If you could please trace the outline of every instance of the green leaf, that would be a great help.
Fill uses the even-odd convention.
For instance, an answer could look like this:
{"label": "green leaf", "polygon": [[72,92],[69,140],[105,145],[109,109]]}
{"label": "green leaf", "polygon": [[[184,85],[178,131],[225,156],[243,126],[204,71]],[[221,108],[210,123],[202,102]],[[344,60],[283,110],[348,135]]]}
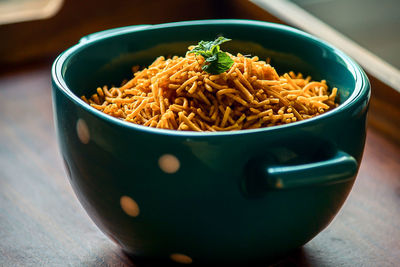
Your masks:
{"label": "green leaf", "polygon": [[211,63],[218,60],[217,54],[214,54],[214,55],[205,59],[205,61]]}
{"label": "green leaf", "polygon": [[187,52],[187,54],[194,53],[196,55],[200,55],[204,57],[206,64],[202,66],[202,69],[212,74],[219,74],[229,69],[234,63],[232,59],[224,52],[220,51],[219,45],[223,43],[232,40],[221,36],[213,41],[200,41],[197,46],[195,46],[192,50]]}
{"label": "green leaf", "polygon": [[225,52],[220,51],[214,56],[212,57],[216,57],[216,60],[211,61],[207,61],[211,63],[202,66],[202,69],[207,72],[211,74],[219,74],[224,72],[230,69],[234,62]]}
{"label": "green leaf", "polygon": [[218,46],[223,43],[230,41],[232,40],[227,38],[226,38],[222,36],[219,37],[211,43],[213,43],[213,46]]}
{"label": "green leaf", "polygon": [[[215,53],[219,51],[219,45],[223,43],[232,40],[221,36],[222,37],[219,37],[213,41],[200,41],[197,46],[196,46],[188,53],[199,53],[199,55],[202,51],[203,53],[208,51],[212,53],[215,52]],[[218,51],[213,51],[216,49]]]}

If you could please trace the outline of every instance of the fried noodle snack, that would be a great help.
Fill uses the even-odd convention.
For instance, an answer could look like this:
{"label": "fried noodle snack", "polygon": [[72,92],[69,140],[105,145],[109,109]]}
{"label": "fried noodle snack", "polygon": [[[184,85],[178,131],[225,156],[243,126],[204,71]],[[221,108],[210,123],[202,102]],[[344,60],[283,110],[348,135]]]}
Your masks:
{"label": "fried noodle snack", "polygon": [[201,66],[205,63],[203,56],[188,54],[184,57],[175,56],[169,59],[158,57],[148,68],[138,71],[138,66],[133,67],[134,77],[120,87],[99,87],[96,92],[88,99],[82,95],[83,100],[94,108],[119,119],[146,126],[166,129],[190,131],[226,131],[259,128],[291,123],[316,116],[336,107],[335,99],[337,94],[337,88],[329,90],[325,80],[319,81],[312,81],[310,76],[303,78],[302,73],[296,74],[292,72],[286,73],[280,76],[268,62],[259,60],[257,56],[249,58],[240,54],[236,56],[228,54],[235,62],[228,71],[215,75],[210,74],[202,70]]}

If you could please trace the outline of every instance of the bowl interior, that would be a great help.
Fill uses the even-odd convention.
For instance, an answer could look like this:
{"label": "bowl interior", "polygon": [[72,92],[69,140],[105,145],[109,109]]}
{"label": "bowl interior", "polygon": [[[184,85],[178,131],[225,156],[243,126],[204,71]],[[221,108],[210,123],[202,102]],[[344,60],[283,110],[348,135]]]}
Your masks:
{"label": "bowl interior", "polygon": [[189,45],[197,44],[199,40],[212,40],[221,35],[233,40],[222,45],[222,50],[235,54],[239,52],[245,55],[257,56],[262,60],[271,58],[271,65],[275,67],[280,75],[289,71],[300,72],[306,76],[311,75],[314,80],[325,79],[330,87],[338,87],[341,103],[345,102],[355,92],[357,76],[354,66],[346,60],[341,52],[322,42],[310,36],[292,28],[275,24],[237,21],[208,22],[176,23],[152,26],[146,29],[118,32],[93,39],[85,44],[79,44],[64,53],[65,60],[62,66],[62,77],[68,87],[76,96],[91,95],[99,85],[119,86],[124,79],[130,79],[132,75],[131,67],[135,65],[146,66],[150,64],[159,56],[170,56],[175,55],[184,56]]}

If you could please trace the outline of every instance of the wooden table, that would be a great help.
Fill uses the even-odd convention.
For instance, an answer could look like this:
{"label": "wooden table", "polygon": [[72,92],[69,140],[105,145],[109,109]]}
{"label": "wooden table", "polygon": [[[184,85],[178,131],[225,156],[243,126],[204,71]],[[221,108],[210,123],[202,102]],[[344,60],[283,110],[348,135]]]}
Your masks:
{"label": "wooden table", "polygon": [[[50,62],[45,62],[0,74],[0,266],[152,266],[152,263],[137,263],[126,255],[97,229],[80,205],[73,192],[66,177],[57,145],[53,123],[51,100]],[[369,128],[364,156],[358,177],[351,193],[344,206],[330,225],[312,241],[276,263],[266,263],[262,266],[343,266],[400,266],[400,147],[389,141],[378,131],[373,128]]]}

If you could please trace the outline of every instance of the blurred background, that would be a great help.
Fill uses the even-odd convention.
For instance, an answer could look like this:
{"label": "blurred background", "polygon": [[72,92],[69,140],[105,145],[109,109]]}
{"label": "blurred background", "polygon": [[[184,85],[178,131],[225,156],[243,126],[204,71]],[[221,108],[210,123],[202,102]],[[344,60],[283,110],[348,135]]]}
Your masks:
{"label": "blurred background", "polygon": [[1,39],[0,46],[0,66],[16,65],[42,59],[53,58],[62,51],[76,43],[81,37],[90,33],[116,27],[139,24],[153,24],[186,20],[205,19],[238,18],[247,18],[278,21],[274,18],[265,16],[266,12],[249,1],[239,0],[222,0],[218,1],[210,0],[193,0],[189,1],[175,0],[164,1],[134,0],[115,0],[111,1],[97,0],[0,0],[0,35]]}
{"label": "blurred background", "polygon": [[[93,32],[115,27],[137,24],[153,24],[184,20],[205,19],[236,18],[245,18],[296,24],[300,27],[297,23],[285,18],[285,14],[290,14],[286,7],[294,4],[337,30],[399,69],[400,65],[400,35],[398,31],[400,27],[400,1],[396,0],[260,0],[249,1],[245,0],[194,0],[188,1],[176,0],[162,1],[128,0],[100,1],[88,0],[84,1],[72,0],[0,0],[0,34],[2,41],[0,45],[0,64],[14,64],[46,57],[51,57],[75,43],[82,36]],[[281,7],[281,12],[274,12],[274,8]]]}

